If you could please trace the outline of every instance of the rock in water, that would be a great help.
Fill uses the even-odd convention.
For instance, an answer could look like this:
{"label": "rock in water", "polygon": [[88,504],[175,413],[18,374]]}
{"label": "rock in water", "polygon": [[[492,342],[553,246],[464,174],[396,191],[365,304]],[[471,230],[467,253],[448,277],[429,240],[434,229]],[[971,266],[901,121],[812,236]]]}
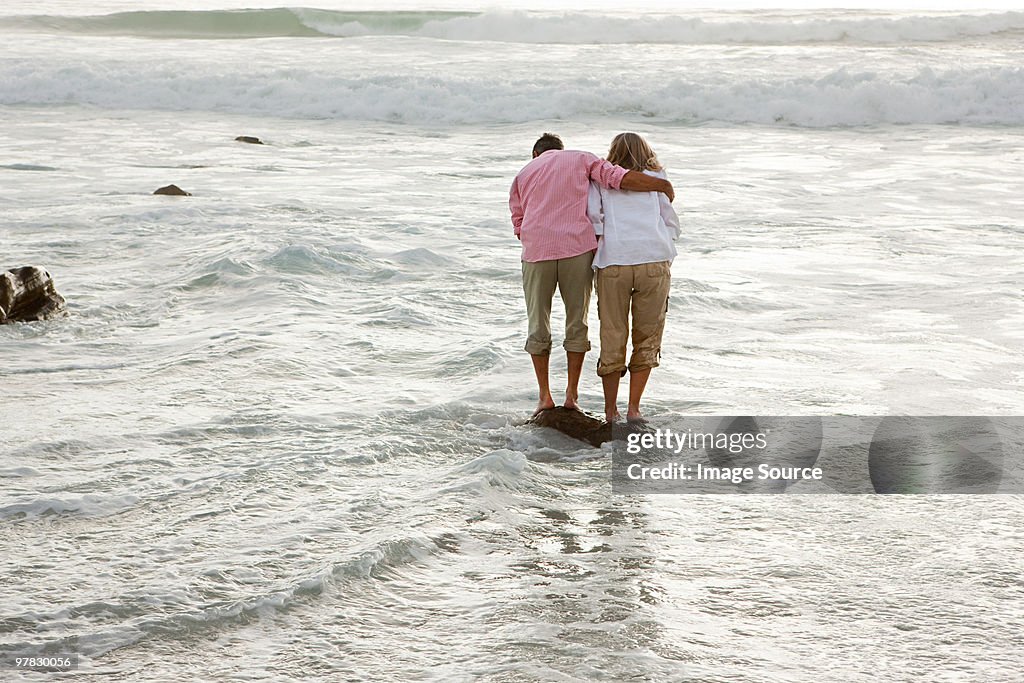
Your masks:
{"label": "rock in water", "polygon": [[234,139],[237,141],[252,144],[262,145],[264,144],[258,137],[248,136],[239,136]]}
{"label": "rock in water", "polygon": [[574,410],[559,406],[554,408],[542,411],[530,419],[528,423],[557,430],[571,437],[587,443],[595,447],[600,447],[602,443],[613,440],[612,426],[603,420],[578,410]]}
{"label": "rock in water", "polygon": [[46,270],[32,265],[8,270],[0,276],[0,323],[36,321],[66,314],[64,298],[56,291],[52,278]]}
{"label": "rock in water", "polygon": [[186,196],[192,196],[191,193],[185,191],[173,184],[156,189],[153,194],[156,195]]}

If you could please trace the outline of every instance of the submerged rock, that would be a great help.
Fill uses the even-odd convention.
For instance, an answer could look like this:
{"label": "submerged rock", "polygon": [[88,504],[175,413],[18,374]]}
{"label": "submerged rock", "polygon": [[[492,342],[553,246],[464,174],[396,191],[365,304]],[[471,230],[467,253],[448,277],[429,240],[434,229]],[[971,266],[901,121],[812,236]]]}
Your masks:
{"label": "submerged rock", "polygon": [[173,184],[156,189],[153,194],[156,195],[186,196],[192,196],[191,193],[185,191]]}
{"label": "submerged rock", "polygon": [[529,420],[528,424],[551,428],[596,447],[600,447],[602,443],[613,440],[612,425],[598,418],[578,410],[573,410],[561,406],[542,411]]}
{"label": "submerged rock", "polygon": [[234,139],[237,141],[252,144],[262,145],[264,144],[258,137],[248,136],[239,136]]}
{"label": "submerged rock", "polygon": [[0,275],[0,323],[36,321],[66,314],[65,300],[56,290],[50,274],[42,268],[31,266],[27,266],[9,270]]}

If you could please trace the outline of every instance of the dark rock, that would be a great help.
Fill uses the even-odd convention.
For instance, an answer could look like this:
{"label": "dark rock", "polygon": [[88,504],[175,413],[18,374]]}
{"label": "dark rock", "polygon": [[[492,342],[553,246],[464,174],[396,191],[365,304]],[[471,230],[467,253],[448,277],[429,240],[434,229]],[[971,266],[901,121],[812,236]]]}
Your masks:
{"label": "dark rock", "polygon": [[153,194],[158,195],[185,196],[192,196],[191,193],[185,191],[173,184],[157,189]]}
{"label": "dark rock", "polygon": [[234,139],[237,141],[252,144],[262,145],[264,144],[258,137],[248,136],[239,136]]}
{"label": "dark rock", "polygon": [[23,322],[41,320],[66,314],[65,300],[56,290],[52,279],[48,272],[41,268],[33,266],[27,266],[9,270],[0,275],[0,323]]}
{"label": "dark rock", "polygon": [[542,411],[530,419],[528,424],[551,428],[596,447],[600,447],[602,443],[613,440],[612,426],[603,420],[581,411],[569,409],[561,406]]}

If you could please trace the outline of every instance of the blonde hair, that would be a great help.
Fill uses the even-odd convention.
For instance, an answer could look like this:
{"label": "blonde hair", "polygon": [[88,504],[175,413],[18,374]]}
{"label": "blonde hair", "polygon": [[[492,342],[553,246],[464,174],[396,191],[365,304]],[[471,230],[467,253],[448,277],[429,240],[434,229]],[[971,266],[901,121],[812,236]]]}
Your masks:
{"label": "blonde hair", "polygon": [[646,170],[659,171],[664,170],[654,152],[645,140],[638,134],[631,132],[625,132],[617,135],[613,139],[606,158],[611,163],[633,171],[642,171]]}

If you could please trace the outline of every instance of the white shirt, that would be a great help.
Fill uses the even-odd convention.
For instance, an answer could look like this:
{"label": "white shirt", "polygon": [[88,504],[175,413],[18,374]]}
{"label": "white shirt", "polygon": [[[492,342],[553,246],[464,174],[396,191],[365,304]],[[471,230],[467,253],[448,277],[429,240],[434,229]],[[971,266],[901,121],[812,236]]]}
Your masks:
{"label": "white shirt", "polygon": [[[673,242],[680,234],[679,220],[666,195],[659,192],[633,192],[600,187],[591,182],[588,199],[588,214],[597,235],[601,236],[593,263],[594,268],[602,268],[612,265],[630,265],[673,260],[677,253]],[[664,171],[643,171],[647,175],[667,179]]]}

